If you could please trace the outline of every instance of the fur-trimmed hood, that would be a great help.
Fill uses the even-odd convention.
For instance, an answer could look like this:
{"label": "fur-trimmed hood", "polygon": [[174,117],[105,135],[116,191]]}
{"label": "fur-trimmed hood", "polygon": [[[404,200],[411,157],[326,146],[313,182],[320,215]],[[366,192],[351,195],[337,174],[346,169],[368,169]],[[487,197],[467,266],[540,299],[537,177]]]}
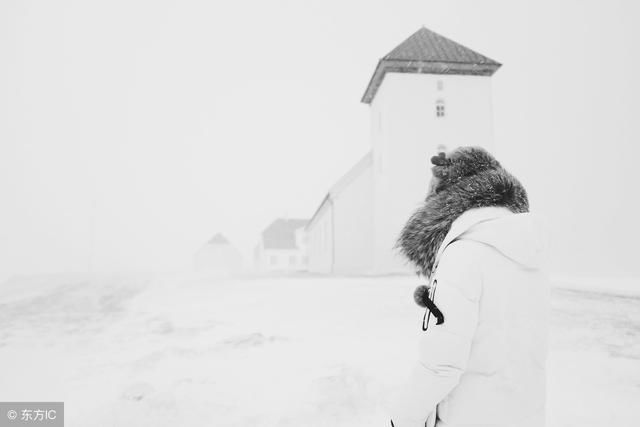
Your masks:
{"label": "fur-trimmed hood", "polygon": [[478,147],[460,147],[447,156],[443,152],[431,159],[433,176],[429,192],[422,206],[411,216],[401,232],[397,245],[403,255],[416,266],[417,272],[427,277],[431,276],[438,252],[454,221],[469,209],[485,207],[504,207],[515,213],[526,213],[529,209],[527,193],[518,180],[504,169],[496,159],[483,149]]}

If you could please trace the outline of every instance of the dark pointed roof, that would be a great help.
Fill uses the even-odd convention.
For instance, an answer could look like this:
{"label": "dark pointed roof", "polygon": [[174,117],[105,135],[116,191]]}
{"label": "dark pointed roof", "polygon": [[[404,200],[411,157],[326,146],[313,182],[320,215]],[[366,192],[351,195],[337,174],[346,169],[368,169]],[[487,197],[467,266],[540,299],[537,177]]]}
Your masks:
{"label": "dark pointed roof", "polygon": [[216,235],[211,238],[208,242],[208,244],[213,245],[224,245],[229,244],[229,242],[221,233],[217,233]]}
{"label": "dark pointed roof", "polygon": [[491,76],[502,65],[497,62],[426,28],[423,27],[416,32],[381,59],[378,64],[362,99],[362,103],[371,103],[384,77],[387,72],[474,75]]}
{"label": "dark pointed roof", "polygon": [[263,231],[262,236],[264,247],[266,249],[296,249],[297,245],[295,235],[295,231],[300,228],[306,226],[308,220],[304,219],[287,219],[279,218],[274,221]]}

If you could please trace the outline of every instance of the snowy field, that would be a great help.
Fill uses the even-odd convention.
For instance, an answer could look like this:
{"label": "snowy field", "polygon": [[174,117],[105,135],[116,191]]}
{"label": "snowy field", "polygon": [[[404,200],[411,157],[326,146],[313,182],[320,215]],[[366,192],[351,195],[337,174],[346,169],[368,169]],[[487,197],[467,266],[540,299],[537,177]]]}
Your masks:
{"label": "snowy field", "polygon": [[[228,280],[164,277],[116,277],[96,279],[59,276],[13,280],[0,285],[0,401],[65,401],[66,426],[213,426],[217,427],[386,426],[385,403],[413,359],[422,312],[412,303],[412,290],[418,283],[415,278],[397,277],[373,278],[322,278],[304,277]],[[576,290],[564,287],[553,290],[551,349],[549,361],[549,426],[640,426],[640,294]]]}

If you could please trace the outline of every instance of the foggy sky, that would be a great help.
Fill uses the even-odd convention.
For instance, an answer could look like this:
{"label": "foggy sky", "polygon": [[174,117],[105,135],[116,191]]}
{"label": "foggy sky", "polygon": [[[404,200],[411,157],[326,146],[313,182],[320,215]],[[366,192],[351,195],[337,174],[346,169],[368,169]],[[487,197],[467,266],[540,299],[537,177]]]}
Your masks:
{"label": "foggy sky", "polygon": [[193,253],[219,230],[249,256],[261,230],[277,216],[310,217],[330,186],[369,149],[369,108],[359,101],[378,59],[423,25],[504,64],[493,78],[494,125],[498,158],[528,186],[533,207],[552,219],[550,228],[555,239],[555,268],[574,272],[639,274],[632,243],[640,237],[637,217],[637,175],[640,50],[639,9],[635,2],[613,1],[446,1],[274,1],[220,2],[198,1],[5,1],[0,5],[0,275],[71,271],[170,271],[191,268]]}

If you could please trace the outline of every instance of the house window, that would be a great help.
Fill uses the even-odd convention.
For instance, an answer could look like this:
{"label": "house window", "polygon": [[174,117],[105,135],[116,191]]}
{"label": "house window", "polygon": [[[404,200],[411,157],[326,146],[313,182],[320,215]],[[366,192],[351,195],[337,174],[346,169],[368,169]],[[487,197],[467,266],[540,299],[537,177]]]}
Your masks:
{"label": "house window", "polygon": [[303,265],[307,265],[308,263],[308,256],[303,256],[302,259],[302,263]]}
{"label": "house window", "polygon": [[297,260],[295,255],[291,255],[289,258],[289,265],[291,266],[295,266],[297,261]]}
{"label": "house window", "polygon": [[277,257],[278,256],[272,255],[270,257],[270,263],[272,266],[277,264]]}
{"label": "house window", "polygon": [[436,117],[444,117],[445,115],[445,104],[443,100],[439,100],[437,101],[436,102]]}

